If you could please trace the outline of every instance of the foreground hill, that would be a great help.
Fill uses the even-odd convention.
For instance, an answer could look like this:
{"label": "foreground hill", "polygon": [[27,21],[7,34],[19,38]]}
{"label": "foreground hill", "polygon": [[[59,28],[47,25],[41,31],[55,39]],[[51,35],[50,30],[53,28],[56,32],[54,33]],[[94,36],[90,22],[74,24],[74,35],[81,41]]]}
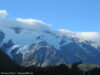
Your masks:
{"label": "foreground hill", "polygon": [[5,53],[1,50],[0,51],[0,71],[13,71],[17,69],[18,68],[20,68],[20,66],[14,61]]}

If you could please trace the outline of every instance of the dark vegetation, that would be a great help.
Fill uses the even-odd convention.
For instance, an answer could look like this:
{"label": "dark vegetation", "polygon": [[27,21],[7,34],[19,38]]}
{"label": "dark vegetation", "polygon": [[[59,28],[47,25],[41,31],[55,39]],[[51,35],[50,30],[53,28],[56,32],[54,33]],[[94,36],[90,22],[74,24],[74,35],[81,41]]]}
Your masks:
{"label": "dark vegetation", "polygon": [[57,66],[53,66],[41,67],[32,66],[26,67],[22,67],[20,66],[15,62],[11,59],[10,58],[9,56],[4,53],[4,52],[0,50],[0,72],[30,72],[34,74],[32,75],[100,75],[100,68],[95,68],[89,71],[86,72],[82,71],[79,67],[78,69],[78,65],[82,63],[83,62],[74,63],[70,68],[67,66],[63,64]]}
{"label": "dark vegetation", "polygon": [[1,50],[0,51],[0,71],[4,71],[9,70],[7,71],[16,70],[18,68],[20,68],[20,66],[15,62],[5,53]]}

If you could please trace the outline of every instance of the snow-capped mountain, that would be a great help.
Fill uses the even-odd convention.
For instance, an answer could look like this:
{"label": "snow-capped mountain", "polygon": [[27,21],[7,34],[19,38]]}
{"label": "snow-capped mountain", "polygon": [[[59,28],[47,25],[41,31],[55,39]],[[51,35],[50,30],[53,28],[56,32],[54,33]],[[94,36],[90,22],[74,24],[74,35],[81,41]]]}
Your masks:
{"label": "snow-capped mountain", "polygon": [[92,64],[100,64],[99,58],[100,56],[100,33],[96,32],[75,32],[67,30],[62,29],[56,30],[52,30],[51,25],[39,20],[33,19],[23,19],[19,18],[13,19],[6,18],[7,14],[9,13],[5,12],[7,11],[1,10],[0,17],[0,48],[6,53],[14,60],[18,63],[25,66],[33,65],[42,66],[50,65],[67,64],[71,64],[75,62],[82,61],[85,63]]}
{"label": "snow-capped mountain", "polygon": [[73,36],[65,35],[59,31],[43,30],[45,31],[38,30],[32,29],[34,30],[28,29],[24,29],[16,27],[10,27],[0,26],[0,45],[3,50],[14,60],[18,63],[25,66],[33,65],[42,66],[52,65],[65,64],[71,64],[75,62],[82,61],[84,62],[82,63],[95,64],[100,64],[99,58],[100,56],[100,48],[93,45],[96,42],[90,41],[80,41],[80,38]]}

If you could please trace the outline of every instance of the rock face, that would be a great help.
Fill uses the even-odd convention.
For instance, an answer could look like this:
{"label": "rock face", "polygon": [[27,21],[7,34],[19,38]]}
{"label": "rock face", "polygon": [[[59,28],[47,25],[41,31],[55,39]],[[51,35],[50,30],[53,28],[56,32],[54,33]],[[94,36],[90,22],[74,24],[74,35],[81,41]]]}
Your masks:
{"label": "rock face", "polygon": [[26,66],[34,65],[41,66],[53,65],[66,64],[71,64],[75,62],[82,61],[83,63],[90,64],[100,64],[99,58],[100,56],[100,47],[97,48],[91,45],[92,43],[92,41],[87,41],[81,42],[80,43],[79,38],[69,37],[62,35],[64,36],[54,33],[56,32],[46,31],[42,31],[42,32],[31,30],[24,30],[17,28],[1,28],[0,31],[0,46],[4,51],[5,52],[15,61],[21,65]]}
{"label": "rock face", "polygon": [[[86,63],[90,64],[94,63],[95,64],[100,64],[100,61],[98,61],[100,56],[99,54],[100,52],[94,48],[90,47],[92,46],[87,46],[89,47],[85,49],[91,48],[91,52],[93,53],[88,53],[76,43],[70,43],[70,44],[62,46],[61,49],[62,50],[57,50],[52,46],[48,45],[46,46],[40,46],[40,44],[37,44],[32,47],[32,49],[30,49],[30,51],[26,53],[23,57],[23,65],[29,66],[30,65],[44,66],[51,65],[66,64],[71,64],[75,62],[82,61],[84,62],[82,63],[88,64]],[[95,62],[96,61],[98,62]]]}
{"label": "rock face", "polygon": [[47,43],[43,41],[41,42],[40,43],[33,46],[32,49],[23,56],[24,60],[23,58],[24,62],[23,60],[23,65],[27,65],[27,66],[31,65],[44,66],[51,65],[55,65],[59,64],[66,63],[66,60],[62,54],[62,53],[59,52],[61,51],[58,51],[52,46],[45,44]]}

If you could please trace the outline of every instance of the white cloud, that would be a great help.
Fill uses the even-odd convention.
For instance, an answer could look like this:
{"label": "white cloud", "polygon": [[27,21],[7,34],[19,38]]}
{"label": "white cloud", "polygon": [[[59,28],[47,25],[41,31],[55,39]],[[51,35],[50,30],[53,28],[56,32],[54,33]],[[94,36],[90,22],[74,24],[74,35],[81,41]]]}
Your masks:
{"label": "white cloud", "polygon": [[[5,16],[9,14],[5,11],[7,10],[0,10],[0,26],[8,27],[13,28],[15,27],[28,30],[44,31],[51,31],[51,25],[39,20],[33,19],[25,19],[19,18],[11,19],[7,19]],[[96,47],[100,46],[100,33],[96,32],[76,32],[68,30],[62,29],[58,29],[60,30],[57,30],[56,34],[58,35],[65,36],[70,38],[71,37],[78,37],[80,42],[88,41],[92,41],[96,43],[91,44]]]}
{"label": "white cloud", "polygon": [[83,41],[86,40],[94,40],[99,38],[100,36],[100,34],[97,32],[78,32],[76,36],[83,40]]}
{"label": "white cloud", "polygon": [[18,18],[15,20],[25,23],[32,23],[30,24],[37,22],[44,24],[45,24],[45,23],[39,20],[33,19],[26,19]]}
{"label": "white cloud", "polygon": [[75,37],[79,38],[79,40],[80,42],[89,41],[93,42],[91,45],[97,48],[98,47],[100,47],[100,33],[96,32],[75,32],[68,30],[63,29],[59,29],[58,31],[60,35],[63,35],[69,37]]}
{"label": "white cloud", "polygon": [[72,37],[76,34],[74,32],[69,30],[64,29],[60,29],[57,31],[59,35],[60,34],[61,36],[65,35],[63,36]]}
{"label": "white cloud", "polygon": [[20,18],[14,19],[10,19],[4,18],[8,13],[7,14],[6,10],[0,10],[0,25],[3,26],[12,28],[17,27],[18,28],[30,30],[43,31],[50,31],[51,29],[51,25],[50,24],[46,24],[45,22],[39,20],[33,19],[24,19]]}
{"label": "white cloud", "polygon": [[45,22],[39,20],[33,19],[26,19],[18,18],[15,20],[19,22],[23,25],[22,28],[33,30],[42,31],[47,31],[51,30],[51,25],[50,24],[46,24]]}
{"label": "white cloud", "polygon": [[100,33],[96,32],[78,32],[76,36],[80,39],[81,42],[88,41],[92,41],[93,42],[92,45],[97,48],[98,47],[100,47]]}
{"label": "white cloud", "polygon": [[9,14],[5,11],[7,10],[0,10],[0,17],[4,18],[4,17],[8,15]]}

